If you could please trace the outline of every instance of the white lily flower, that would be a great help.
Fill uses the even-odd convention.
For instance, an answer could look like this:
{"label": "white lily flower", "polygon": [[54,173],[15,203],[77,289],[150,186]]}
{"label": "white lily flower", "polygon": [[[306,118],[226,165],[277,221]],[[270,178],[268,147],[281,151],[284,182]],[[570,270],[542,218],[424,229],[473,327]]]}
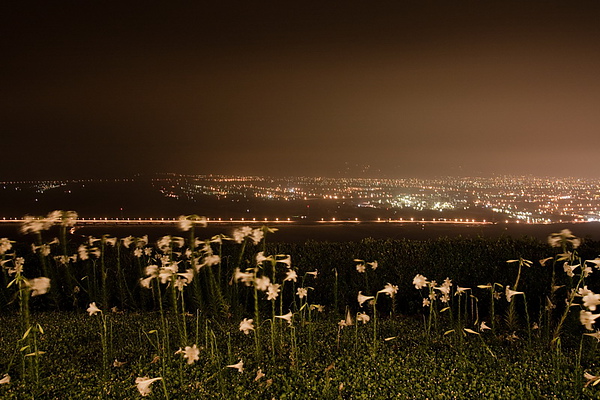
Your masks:
{"label": "white lily flower", "polygon": [[253,319],[249,319],[245,318],[240,322],[240,325],[239,330],[243,332],[244,334],[248,335],[250,332],[251,331],[255,329],[254,325],[253,324]]}
{"label": "white lily flower", "polygon": [[510,289],[510,285],[508,285],[507,284],[505,293],[507,301],[510,302],[511,302],[513,296],[515,295],[524,294],[524,292],[515,291]]}
{"label": "white lily flower", "polygon": [[263,277],[257,277],[254,282],[256,287],[258,291],[264,291],[268,290],[270,283],[270,278],[266,276],[261,276]]}
{"label": "white lily flower", "polygon": [[196,345],[195,343],[193,346],[186,346],[184,350],[182,352],[184,358],[187,359],[187,364],[190,365],[199,360],[199,350]]}
{"label": "white lily flower", "polygon": [[581,324],[585,326],[587,330],[593,330],[592,325],[599,316],[600,318],[600,314],[593,314],[589,311],[580,310],[580,320]]}
{"label": "white lily flower", "polygon": [[228,368],[230,368],[237,369],[241,374],[243,371],[243,366],[244,364],[242,360],[240,358],[240,360],[237,364],[229,365],[225,366]]}
{"label": "white lily flower", "polygon": [[278,296],[279,291],[280,293],[280,284],[275,284],[269,283],[267,290],[267,300],[275,300]]}
{"label": "white lily flower", "polygon": [[284,315],[280,315],[278,317],[276,314],[275,318],[277,318],[282,319],[286,321],[291,325],[292,321],[292,319],[293,315],[291,311]]}
{"label": "white lily flower", "polygon": [[31,296],[43,295],[43,294],[47,293],[50,287],[50,279],[46,277],[41,277],[37,278],[34,278],[29,281],[29,286],[32,291]]}
{"label": "white lily flower", "polygon": [[364,302],[368,301],[369,300],[374,299],[374,296],[368,296],[362,295],[362,291],[359,291],[357,298],[359,304],[362,308]]}
{"label": "white lily flower", "polygon": [[90,316],[96,315],[98,313],[102,313],[102,311],[97,307],[95,302],[93,302],[89,304],[89,306],[86,311],[88,312]]}
{"label": "white lily flower", "polygon": [[359,312],[356,317],[357,321],[361,322],[364,324],[365,324],[370,321],[370,317],[368,314]]}
{"label": "white lily flower", "polygon": [[292,281],[296,282],[297,280],[297,272],[294,270],[290,270],[286,271],[286,279],[285,277],[284,281]]}
{"label": "white lily flower", "polygon": [[149,378],[147,376],[143,377],[140,377],[136,378],[135,382],[138,390],[142,396],[148,396],[151,392],[151,384],[156,381],[162,379],[161,377],[153,378]]}
{"label": "white lily flower", "polygon": [[383,293],[389,296],[390,297],[394,297],[395,295],[398,291],[398,286],[387,283],[383,289],[377,292],[379,293]]}
{"label": "white lily flower", "polygon": [[417,274],[413,279],[413,285],[414,285],[416,289],[420,289],[424,287],[429,283],[427,279],[427,278],[420,274]]}
{"label": "white lily flower", "polygon": [[306,288],[301,287],[297,289],[297,293],[296,293],[299,298],[302,299],[307,296],[308,292],[307,288]]}

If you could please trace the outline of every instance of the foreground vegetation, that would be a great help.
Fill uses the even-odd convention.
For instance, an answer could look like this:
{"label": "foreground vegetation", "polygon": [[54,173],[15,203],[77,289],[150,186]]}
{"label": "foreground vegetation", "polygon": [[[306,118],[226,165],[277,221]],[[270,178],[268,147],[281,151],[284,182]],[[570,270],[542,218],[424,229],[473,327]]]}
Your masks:
{"label": "foreground vegetation", "polygon": [[[599,355],[595,339],[585,340],[580,366],[577,345],[559,355],[549,352],[547,347],[537,336],[530,348],[524,340],[512,340],[488,334],[463,336],[462,341],[451,335],[431,337],[427,335],[420,320],[404,317],[386,321],[380,325],[382,338],[375,353],[371,348],[371,327],[367,324],[343,329],[338,342],[338,326],[335,320],[321,320],[297,329],[297,358],[291,357],[290,328],[286,328],[273,356],[265,343],[265,355],[257,360],[254,354],[253,339],[239,331],[237,324],[219,324],[209,319],[189,317],[188,322],[194,340],[200,349],[197,361],[189,366],[181,354],[166,354],[166,365],[156,358],[160,353],[153,344],[155,338],[149,332],[160,325],[160,316],[147,313],[110,314],[112,333],[111,366],[106,370],[102,369],[102,349],[97,320],[85,313],[53,312],[36,315],[35,320],[46,328],[39,347],[47,350],[41,361],[42,375],[38,386],[15,378],[9,385],[0,385],[0,398],[19,399],[31,394],[40,399],[95,399],[99,398],[120,399],[137,398],[136,378],[146,376],[164,378],[152,384],[152,398],[166,398],[161,382],[166,383],[166,391],[170,399],[196,398],[303,399],[313,398],[334,399],[372,399],[409,398],[419,399],[526,398],[599,398],[597,387],[585,387],[584,370],[597,370]],[[14,327],[18,320],[15,316],[0,318],[0,360],[8,360],[13,356],[11,344],[18,339]],[[237,364],[240,359],[244,362],[242,373],[225,366]],[[198,339],[194,338],[196,321],[199,325]],[[258,379],[259,369],[265,375]]]}
{"label": "foreground vegetation", "polygon": [[445,239],[426,241],[365,240],[359,243],[308,243],[301,245],[270,245],[265,238],[274,232],[267,228],[240,227],[229,237],[221,235],[200,241],[196,236],[204,220],[197,216],[181,217],[180,226],[186,237],[165,236],[153,244],[145,237],[114,238],[108,235],[80,240],[69,232],[76,223],[76,213],[56,211],[45,218],[27,218],[22,231],[32,236],[32,243],[0,239],[2,275],[0,330],[0,375],[0,398],[134,398],[141,395],[162,398],[475,398],[597,398],[600,332],[594,326],[600,301],[598,275],[600,243],[580,239],[567,230],[551,234],[547,243],[529,239]]}

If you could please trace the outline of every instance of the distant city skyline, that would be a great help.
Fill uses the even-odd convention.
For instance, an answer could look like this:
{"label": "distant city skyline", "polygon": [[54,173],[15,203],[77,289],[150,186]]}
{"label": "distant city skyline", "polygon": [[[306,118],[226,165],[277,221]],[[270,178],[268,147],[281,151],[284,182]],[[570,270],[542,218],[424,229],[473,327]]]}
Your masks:
{"label": "distant city skyline", "polygon": [[0,125],[3,151],[0,160],[0,179],[55,179],[118,176],[169,171],[184,174],[224,174],[290,176],[378,176],[396,178],[454,176],[522,175],[597,178],[597,152],[600,147],[600,22],[600,3],[596,2],[488,1],[484,2],[390,2],[371,4],[346,1],[343,6],[315,3],[197,3],[192,6],[121,3],[114,5],[92,2],[5,6],[0,17],[3,87],[0,96]]}
{"label": "distant city skyline", "polygon": [[78,209],[88,216],[123,217],[138,217],[167,216],[171,213],[202,212],[204,216],[214,218],[264,220],[277,217],[292,220],[395,220],[400,219],[413,220],[547,223],[558,222],[600,222],[600,179],[564,178],[543,178],[528,176],[471,177],[426,179],[291,177],[281,178],[264,176],[160,174],[151,176],[110,179],[62,180],[22,182],[0,182],[0,208],[5,214],[0,217],[15,217],[15,213],[28,213],[55,207]]}

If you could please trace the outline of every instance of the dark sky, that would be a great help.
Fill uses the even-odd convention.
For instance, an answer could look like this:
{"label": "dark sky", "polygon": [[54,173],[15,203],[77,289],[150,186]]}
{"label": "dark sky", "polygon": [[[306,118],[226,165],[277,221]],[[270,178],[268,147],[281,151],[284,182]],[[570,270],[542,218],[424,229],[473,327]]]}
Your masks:
{"label": "dark sky", "polygon": [[598,177],[600,156],[600,8],[592,2],[515,2],[401,1],[394,5],[376,2],[345,2],[325,7],[317,2],[196,2],[194,7],[151,6],[148,2],[103,2],[91,0],[20,6],[6,2],[0,6],[0,77],[0,128],[2,132],[0,179],[79,176],[124,175],[147,172],[213,173],[333,176],[347,164],[371,165],[378,175],[395,177],[492,174]]}

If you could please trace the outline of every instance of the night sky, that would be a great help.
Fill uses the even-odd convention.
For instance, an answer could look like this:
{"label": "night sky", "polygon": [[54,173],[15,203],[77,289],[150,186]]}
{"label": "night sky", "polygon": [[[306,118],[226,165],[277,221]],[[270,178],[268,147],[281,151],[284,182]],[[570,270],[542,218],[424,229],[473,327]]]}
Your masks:
{"label": "night sky", "polygon": [[45,2],[20,7],[3,3],[0,12],[0,77],[1,179],[119,176],[154,172],[337,176],[349,165],[351,175],[370,164],[369,176],[426,177],[449,175],[531,174],[545,176],[599,177],[600,151],[600,8],[597,1],[543,2],[459,2],[401,1],[396,4],[369,2],[345,2],[325,7],[318,2],[201,2],[192,8],[150,5],[146,3],[89,1]]}

